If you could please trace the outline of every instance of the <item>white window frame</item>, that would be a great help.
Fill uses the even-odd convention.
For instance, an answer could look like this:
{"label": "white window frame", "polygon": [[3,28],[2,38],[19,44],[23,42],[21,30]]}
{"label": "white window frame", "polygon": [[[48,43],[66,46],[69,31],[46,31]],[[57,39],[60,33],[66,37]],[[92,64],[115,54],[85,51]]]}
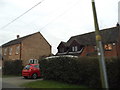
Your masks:
{"label": "white window frame", "polygon": [[75,51],[74,45],[72,48],[72,51]]}
{"label": "white window frame", "polygon": [[17,46],[16,49],[16,54],[19,54],[20,50],[20,46]]}
{"label": "white window frame", "polygon": [[73,53],[74,52],[78,51],[78,46],[73,46],[72,49]]}
{"label": "white window frame", "polygon": [[77,46],[74,47],[76,52],[77,50],[78,52],[78,47]]}
{"label": "white window frame", "polygon": [[9,55],[12,55],[12,48],[9,48]]}
{"label": "white window frame", "polygon": [[4,51],[4,55],[7,55],[7,48],[5,48]]}

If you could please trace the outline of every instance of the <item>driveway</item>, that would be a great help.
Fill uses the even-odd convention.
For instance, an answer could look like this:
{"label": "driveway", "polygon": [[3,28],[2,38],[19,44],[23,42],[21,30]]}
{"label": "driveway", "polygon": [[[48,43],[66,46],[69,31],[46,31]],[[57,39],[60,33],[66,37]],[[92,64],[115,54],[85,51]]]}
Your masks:
{"label": "driveway", "polygon": [[[20,87],[20,85],[25,83],[37,81],[43,80],[38,78],[39,79],[25,79],[22,77],[8,77],[6,78],[2,78],[2,82],[5,83],[10,84],[15,86],[15,88],[18,87]],[[5,89],[5,84],[4,87]],[[7,88],[9,88],[8,86]]]}

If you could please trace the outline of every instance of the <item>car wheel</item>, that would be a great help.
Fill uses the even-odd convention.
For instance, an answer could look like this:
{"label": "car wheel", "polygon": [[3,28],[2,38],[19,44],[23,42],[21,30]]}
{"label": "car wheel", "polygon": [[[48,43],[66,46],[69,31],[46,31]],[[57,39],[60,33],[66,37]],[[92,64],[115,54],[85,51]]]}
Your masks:
{"label": "car wheel", "polygon": [[36,73],[35,72],[32,76],[33,79],[37,79],[37,77],[38,77]]}
{"label": "car wheel", "polygon": [[26,79],[29,77],[25,76],[23,77]]}

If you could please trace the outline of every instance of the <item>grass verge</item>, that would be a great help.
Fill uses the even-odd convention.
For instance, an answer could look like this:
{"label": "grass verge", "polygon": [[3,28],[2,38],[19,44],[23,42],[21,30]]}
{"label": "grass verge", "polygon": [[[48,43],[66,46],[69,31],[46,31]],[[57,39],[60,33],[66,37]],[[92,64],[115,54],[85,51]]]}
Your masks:
{"label": "grass verge", "polygon": [[64,83],[59,82],[55,81],[43,80],[42,81],[38,81],[26,83],[20,86],[23,86],[21,87],[32,88],[86,88],[88,87],[76,85]]}

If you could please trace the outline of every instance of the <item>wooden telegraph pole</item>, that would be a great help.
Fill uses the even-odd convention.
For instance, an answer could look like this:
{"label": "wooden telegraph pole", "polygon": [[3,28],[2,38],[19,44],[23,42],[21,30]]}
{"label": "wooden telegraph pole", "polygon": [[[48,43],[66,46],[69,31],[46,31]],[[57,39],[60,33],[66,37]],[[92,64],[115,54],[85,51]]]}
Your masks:
{"label": "wooden telegraph pole", "polygon": [[95,31],[96,39],[97,49],[99,61],[100,70],[100,74],[101,78],[102,88],[104,88],[108,89],[108,84],[107,79],[106,68],[104,56],[103,48],[101,39],[101,35],[100,35],[98,23],[96,10],[95,3],[95,2],[96,1],[92,0],[92,5],[93,13],[94,21]]}

